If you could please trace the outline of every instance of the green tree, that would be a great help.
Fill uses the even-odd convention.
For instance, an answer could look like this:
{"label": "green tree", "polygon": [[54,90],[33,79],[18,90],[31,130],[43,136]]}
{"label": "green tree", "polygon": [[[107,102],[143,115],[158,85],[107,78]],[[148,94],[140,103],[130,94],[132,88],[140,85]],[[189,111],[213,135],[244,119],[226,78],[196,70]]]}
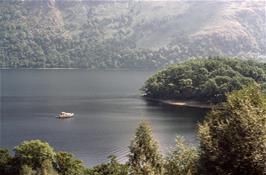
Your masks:
{"label": "green tree", "polygon": [[7,149],[0,149],[0,174],[8,174],[8,173],[12,167],[11,167],[12,165],[11,164],[12,158]]}
{"label": "green tree", "polygon": [[111,156],[108,157],[110,161],[110,162],[98,165],[89,170],[87,174],[90,175],[128,175],[128,166],[123,164],[121,164],[117,161],[116,156],[111,155]]}
{"label": "green tree", "polygon": [[40,174],[43,175],[58,175],[58,174],[53,165],[53,162],[49,161],[51,160],[46,160],[44,161],[43,162],[40,170]]}
{"label": "green tree", "polygon": [[153,138],[151,129],[147,122],[141,122],[139,126],[136,131],[135,138],[131,141],[131,145],[129,146],[130,152],[129,156],[128,154],[129,160],[129,174],[136,175],[159,175],[163,173],[163,159],[161,154],[160,154],[158,145],[157,141]]}
{"label": "green tree", "polygon": [[75,157],[71,154],[66,152],[60,152],[56,153],[56,159],[57,169],[60,175],[83,175],[85,170],[85,168],[82,161],[79,160],[74,158]]}
{"label": "green tree", "polygon": [[29,141],[26,141],[22,142],[22,144],[16,147],[15,148],[15,158],[19,165],[27,165],[35,169],[41,168],[44,161],[49,161],[54,162],[55,154],[54,150],[53,149],[48,143],[40,141],[41,140],[33,140]]}
{"label": "green tree", "polygon": [[207,116],[206,120],[199,126],[200,150],[200,173],[204,175],[210,175],[208,174],[217,175],[262,175],[266,174],[266,101],[258,86],[252,85],[242,90],[233,92],[233,93],[227,95],[227,102],[226,102],[212,110]]}
{"label": "green tree", "polygon": [[19,175],[58,175],[58,174],[54,169],[51,161],[50,161],[47,160],[42,163],[42,167],[41,168],[33,169],[31,166],[27,165],[22,165],[20,169]]}
{"label": "green tree", "polygon": [[19,175],[37,175],[37,172],[34,170],[33,170],[31,166],[27,165],[22,165],[20,169]]}
{"label": "green tree", "polygon": [[182,137],[177,137],[176,141],[176,145],[174,149],[170,152],[166,158],[165,169],[165,175],[193,175],[197,173],[198,152],[195,148],[192,148],[187,145]]}

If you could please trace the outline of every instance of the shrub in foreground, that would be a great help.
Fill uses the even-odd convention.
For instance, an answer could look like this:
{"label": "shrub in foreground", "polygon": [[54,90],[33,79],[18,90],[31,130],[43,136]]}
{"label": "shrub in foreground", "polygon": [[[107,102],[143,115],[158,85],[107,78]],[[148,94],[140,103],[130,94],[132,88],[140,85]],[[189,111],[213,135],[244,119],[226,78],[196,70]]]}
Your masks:
{"label": "shrub in foreground", "polygon": [[193,175],[197,174],[197,169],[198,153],[197,149],[189,147],[190,146],[186,144],[184,139],[181,137],[177,137],[176,140],[176,145],[172,150],[167,156],[166,158],[165,169],[165,175]]}
{"label": "shrub in foreground", "polygon": [[8,174],[11,170],[13,168],[12,165],[13,167],[12,162],[13,164],[12,160],[12,156],[10,155],[8,150],[6,149],[0,149],[0,174]]}
{"label": "shrub in foreground", "polygon": [[199,126],[200,150],[200,173],[206,175],[212,174],[213,175],[262,175],[266,174],[266,101],[258,86],[254,85],[239,91],[234,92],[228,95],[228,101],[211,111],[207,116],[207,119]]}
{"label": "shrub in foreground", "polygon": [[26,141],[22,142],[22,144],[16,147],[15,148],[15,158],[19,165],[27,165],[35,169],[36,168],[41,168],[42,165],[44,161],[49,161],[54,162],[55,157],[55,153],[53,149],[48,143],[40,141],[41,140],[33,140],[29,141]]}
{"label": "shrub in foreground", "polygon": [[90,175],[128,175],[128,168],[127,164],[122,164],[117,161],[116,156],[111,155],[111,156],[108,157],[110,161],[111,162],[101,164],[94,167],[88,170],[87,174]]}
{"label": "shrub in foreground", "polygon": [[71,154],[66,152],[57,152],[55,158],[56,156],[56,168],[60,175],[83,175],[85,170],[85,169],[83,165],[82,161],[79,160],[74,158],[75,157]]}

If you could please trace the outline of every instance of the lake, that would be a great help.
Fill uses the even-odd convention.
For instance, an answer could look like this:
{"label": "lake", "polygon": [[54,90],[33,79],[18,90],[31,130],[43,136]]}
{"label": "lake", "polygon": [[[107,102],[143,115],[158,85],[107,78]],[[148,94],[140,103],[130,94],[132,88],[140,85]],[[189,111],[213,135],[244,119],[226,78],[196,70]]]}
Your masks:
{"label": "lake", "polygon": [[[181,135],[185,137],[189,143],[197,145],[196,135],[197,127],[197,123],[202,120],[206,111],[202,109],[169,106],[161,104],[148,102],[141,98],[139,89],[142,87],[145,81],[155,71],[103,71],[81,70],[1,70],[1,134],[0,147],[12,148],[24,140],[35,139],[40,139],[46,141],[57,150],[69,151],[79,158],[83,160],[85,164],[91,166],[106,161],[106,157],[111,154],[116,155],[120,161],[125,162],[128,151],[128,147],[134,135],[135,129],[141,120],[146,120],[151,124],[155,138],[160,142],[160,148],[163,153],[167,152],[169,148],[174,146],[176,136]],[[55,117],[60,111],[75,112],[75,117],[70,119],[61,120]]]}

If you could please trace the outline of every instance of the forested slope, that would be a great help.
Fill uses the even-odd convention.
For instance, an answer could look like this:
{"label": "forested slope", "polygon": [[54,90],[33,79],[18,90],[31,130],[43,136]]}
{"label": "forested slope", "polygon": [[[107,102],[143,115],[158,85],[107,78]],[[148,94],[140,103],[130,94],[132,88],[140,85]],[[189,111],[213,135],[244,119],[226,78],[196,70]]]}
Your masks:
{"label": "forested slope", "polygon": [[265,2],[184,2],[162,1],[158,2],[138,1],[131,0],[127,1],[71,1],[57,0],[27,1],[11,0],[9,1],[0,1],[0,67],[15,67],[29,68],[66,67],[89,68],[156,68],[192,57],[199,57],[223,55],[232,56],[247,56],[251,58],[265,58]]}

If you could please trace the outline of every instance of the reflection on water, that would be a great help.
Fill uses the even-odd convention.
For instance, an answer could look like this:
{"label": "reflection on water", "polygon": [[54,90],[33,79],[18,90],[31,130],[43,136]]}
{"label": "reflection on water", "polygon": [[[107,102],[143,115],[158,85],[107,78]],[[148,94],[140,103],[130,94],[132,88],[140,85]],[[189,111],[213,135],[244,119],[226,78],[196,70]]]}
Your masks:
{"label": "reflection on water", "polygon": [[[183,135],[190,143],[195,144],[197,143],[195,136],[198,121],[202,119],[205,111],[200,109],[181,107],[173,107],[144,101],[139,95],[138,89],[142,86],[144,82],[153,72],[143,71],[97,71],[75,70],[19,70],[2,70],[1,75],[2,79],[1,84],[2,89],[1,100],[1,147],[12,147],[27,139],[41,139],[48,142],[58,150],[70,151],[85,162],[88,165],[93,165],[105,161],[107,156],[111,154],[116,154],[121,161],[125,161],[129,143],[140,120],[147,120],[151,123],[155,137],[159,140],[161,151],[166,152],[169,147],[174,145],[175,135]],[[61,120],[55,118],[56,114],[62,111],[75,112],[75,117],[71,119]]]}

